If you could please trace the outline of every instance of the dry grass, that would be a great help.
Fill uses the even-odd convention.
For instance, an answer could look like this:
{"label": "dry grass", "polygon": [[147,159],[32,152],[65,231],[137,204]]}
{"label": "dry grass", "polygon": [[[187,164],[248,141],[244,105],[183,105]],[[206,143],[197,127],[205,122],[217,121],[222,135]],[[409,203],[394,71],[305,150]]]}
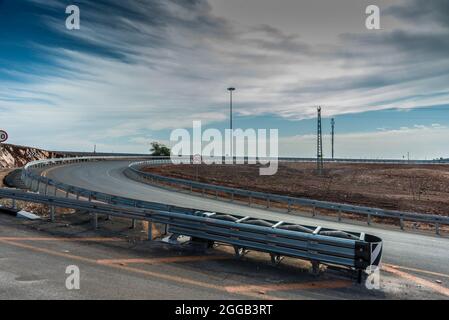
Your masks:
{"label": "dry grass", "polygon": [[[201,166],[199,170],[199,181],[202,182],[244,189],[313,199],[396,210],[445,215],[449,215],[449,165],[425,165],[421,166],[411,165],[359,164],[327,164],[325,174],[319,177],[315,171],[315,163],[289,163],[280,165],[278,173],[273,176],[259,176],[259,166],[243,165],[230,166],[222,165]],[[170,165],[157,167],[147,168],[148,171],[172,177],[196,180],[196,167],[191,165],[175,166]]]}

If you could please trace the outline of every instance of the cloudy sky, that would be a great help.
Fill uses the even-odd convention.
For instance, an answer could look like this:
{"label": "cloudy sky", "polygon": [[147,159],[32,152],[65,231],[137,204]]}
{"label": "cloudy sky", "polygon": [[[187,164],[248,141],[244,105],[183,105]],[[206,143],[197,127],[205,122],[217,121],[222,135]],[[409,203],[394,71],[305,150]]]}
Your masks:
{"label": "cloudy sky", "polygon": [[[314,156],[316,105],[323,106],[323,129],[325,134],[325,156],[330,154],[329,142],[330,118],[336,118],[336,153],[337,157],[401,158],[409,152],[413,158],[449,157],[449,1],[445,0],[200,0],[63,1],[57,0],[0,0],[0,128],[8,131],[11,143],[54,149],[90,151],[95,143],[100,152],[146,152],[151,140],[168,141],[172,129],[192,127],[192,120],[202,120],[205,126],[223,129],[228,125],[228,86],[235,86],[235,128],[279,128],[281,156]],[[365,9],[370,3],[381,7],[381,30],[367,30]],[[71,4],[77,4],[81,11],[81,30],[67,30],[65,8]]]}

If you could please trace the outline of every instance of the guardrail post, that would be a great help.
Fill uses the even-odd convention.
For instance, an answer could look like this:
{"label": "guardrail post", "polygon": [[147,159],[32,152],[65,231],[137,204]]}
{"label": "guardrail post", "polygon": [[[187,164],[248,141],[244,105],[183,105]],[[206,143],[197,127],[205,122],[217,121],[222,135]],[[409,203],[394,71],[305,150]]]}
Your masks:
{"label": "guardrail post", "polygon": [[50,208],[50,221],[53,222],[55,221],[55,208],[56,207],[52,206]]}
{"label": "guardrail post", "polygon": [[45,185],[44,194],[46,197],[48,190],[48,184],[46,181]]}
{"label": "guardrail post", "polygon": [[367,218],[367,224],[370,225],[371,225],[371,215],[372,214],[368,213]]}
{"label": "guardrail post", "polygon": [[249,195],[248,200],[248,206],[252,207],[251,206],[252,199],[251,195]]}
{"label": "guardrail post", "polygon": [[218,190],[216,190],[215,193],[215,199],[218,199]]}
{"label": "guardrail post", "polygon": [[320,269],[320,262],[315,260],[313,260],[311,261],[312,265],[312,274],[316,276],[319,275]]}
{"label": "guardrail post", "polygon": [[202,191],[202,197],[205,197],[205,190],[203,186]]}
{"label": "guardrail post", "polygon": [[191,184],[190,186],[190,194],[194,193],[193,192],[193,188]]}
{"label": "guardrail post", "polygon": [[69,191],[67,189],[65,198],[68,198],[69,196]]}
{"label": "guardrail post", "polygon": [[338,221],[341,222],[342,220],[342,213],[340,209],[338,212]]}
{"label": "guardrail post", "polygon": [[98,215],[97,213],[93,213],[91,214],[92,218],[92,224],[94,229],[97,230],[98,228]]}
{"label": "guardrail post", "polygon": [[39,179],[37,182],[37,187],[36,192],[39,193],[40,189],[40,183],[41,183]]}
{"label": "guardrail post", "polygon": [[267,208],[270,208],[270,199],[271,198],[267,197]]}
{"label": "guardrail post", "polygon": [[152,241],[153,239],[153,233],[152,231],[153,227],[153,223],[150,221],[148,221],[148,241]]}
{"label": "guardrail post", "polygon": [[436,234],[439,235],[440,235],[440,229],[438,221],[437,223],[435,223]]}
{"label": "guardrail post", "polygon": [[313,206],[312,216],[315,217],[316,215],[316,208],[317,207]]}
{"label": "guardrail post", "polygon": [[14,199],[12,199],[12,209],[16,209],[16,200]]}
{"label": "guardrail post", "polygon": [[231,202],[234,202],[234,192],[231,192]]}
{"label": "guardrail post", "polygon": [[400,226],[401,230],[404,230],[404,221],[402,217],[400,219]]}
{"label": "guardrail post", "polygon": [[134,219],[132,219],[131,229],[135,229],[136,227],[136,220]]}

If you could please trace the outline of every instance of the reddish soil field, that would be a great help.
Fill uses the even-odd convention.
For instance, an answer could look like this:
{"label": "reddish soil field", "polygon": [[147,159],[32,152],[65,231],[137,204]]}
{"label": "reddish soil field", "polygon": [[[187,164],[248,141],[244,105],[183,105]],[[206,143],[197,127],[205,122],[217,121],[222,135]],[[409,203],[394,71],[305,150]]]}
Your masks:
{"label": "reddish soil field", "polygon": [[[449,211],[449,165],[397,165],[375,164],[325,164],[325,173],[321,176],[316,175],[316,168],[314,163],[285,163],[279,165],[278,173],[273,176],[260,176],[258,165],[201,165],[198,170],[198,181],[208,183],[250,190],[322,200],[398,210],[433,214],[448,215]],[[176,166],[172,165],[147,168],[146,171],[172,177],[196,180],[197,166],[189,165]]]}

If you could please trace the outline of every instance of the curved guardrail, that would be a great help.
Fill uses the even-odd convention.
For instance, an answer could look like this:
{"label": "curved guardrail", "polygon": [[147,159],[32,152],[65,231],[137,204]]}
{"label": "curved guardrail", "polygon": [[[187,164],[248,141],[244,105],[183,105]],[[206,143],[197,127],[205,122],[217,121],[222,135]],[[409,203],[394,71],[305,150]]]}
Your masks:
{"label": "curved guardrail", "polygon": [[[449,159],[422,160],[416,160],[394,159],[367,159],[345,158],[337,158],[333,159],[327,158],[323,158],[323,162],[330,163],[349,163],[372,164],[398,164],[405,165],[409,164],[418,165],[441,165],[441,164],[445,165],[449,164]],[[315,158],[289,158],[281,157],[277,159],[282,162],[315,162],[318,160]]]}
{"label": "curved guardrail", "polygon": [[[18,200],[33,201],[50,205],[74,208],[82,208],[91,212],[97,212],[101,214],[115,215],[132,219],[138,219],[152,221],[168,225],[171,233],[175,235],[183,235],[209,242],[221,242],[233,245],[237,256],[244,255],[247,249],[260,251],[269,253],[273,263],[279,263],[283,255],[312,261],[314,268],[321,263],[346,267],[359,271],[359,282],[363,270],[375,268],[380,264],[382,252],[382,240],[376,236],[363,233],[349,232],[313,226],[307,226],[281,221],[265,220],[231,214],[210,212],[127,198],[80,188],[55,181],[41,175],[39,170],[54,165],[70,164],[89,161],[99,161],[122,160],[134,161],[136,158],[104,157],[86,157],[84,158],[70,158],[36,161],[25,166],[22,176],[25,183],[30,189],[44,194],[40,195],[17,191],[0,190],[0,197],[7,197]],[[65,191],[65,197],[56,197],[57,190]],[[166,159],[153,159],[152,163],[165,163]],[[69,194],[76,195],[76,200],[69,198]],[[92,202],[94,199],[105,203]],[[81,197],[90,201],[80,201]],[[51,192],[53,187],[53,195],[49,196]]]}
{"label": "curved guardrail", "polygon": [[291,211],[291,206],[295,205],[336,211],[339,213],[338,218],[340,221],[342,212],[356,214],[367,218],[367,223],[371,224],[372,217],[396,219],[400,222],[401,229],[404,229],[404,221],[422,222],[423,223],[434,224],[436,233],[440,235],[440,225],[449,225],[449,217],[391,210],[369,207],[314,200],[253,191],[215,185],[191,181],[183,179],[167,177],[147,172],[140,171],[144,167],[165,164],[171,164],[171,161],[166,159],[135,162],[130,164],[125,174],[132,179],[149,183],[153,182],[167,183],[192,189],[202,190],[202,196],[207,191],[215,194],[218,199],[218,193],[229,194],[232,202],[235,196],[243,197],[248,199],[248,205],[252,205],[252,200],[257,199],[267,203],[268,208],[272,202],[284,203],[287,207],[289,212]]}

